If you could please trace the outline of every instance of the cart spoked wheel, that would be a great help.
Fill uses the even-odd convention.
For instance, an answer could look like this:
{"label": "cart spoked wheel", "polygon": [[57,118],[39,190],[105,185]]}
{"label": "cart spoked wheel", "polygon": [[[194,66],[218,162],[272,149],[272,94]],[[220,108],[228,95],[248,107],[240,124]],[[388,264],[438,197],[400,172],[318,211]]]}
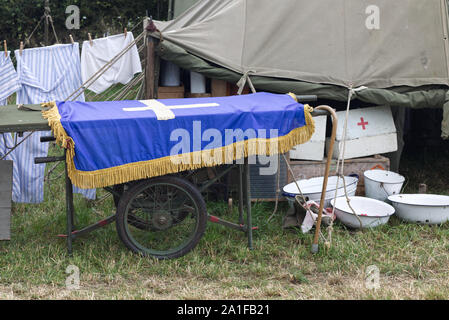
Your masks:
{"label": "cart spoked wheel", "polygon": [[116,226],[119,237],[128,248],[134,252],[147,256],[151,256],[161,259],[168,259],[175,258],[185,255],[195,247],[203,235],[206,227],[207,217],[206,205],[200,193],[189,181],[176,177],[168,176],[144,181],[137,184],[124,192],[118,204],[116,222]]}

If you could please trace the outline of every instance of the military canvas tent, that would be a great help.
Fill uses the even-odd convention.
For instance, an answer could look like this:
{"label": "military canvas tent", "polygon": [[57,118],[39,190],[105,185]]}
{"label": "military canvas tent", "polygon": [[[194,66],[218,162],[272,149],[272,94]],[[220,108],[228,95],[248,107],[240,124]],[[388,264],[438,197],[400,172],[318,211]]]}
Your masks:
{"label": "military canvas tent", "polygon": [[168,14],[169,20],[171,20],[177,17],[183,13],[188,9],[194,5],[199,0],[180,0],[182,1],[169,0],[169,16]]}
{"label": "military canvas tent", "polygon": [[448,13],[446,0],[284,0],[280,1],[264,0],[200,0],[176,19],[158,26],[164,37],[158,52],[162,58],[173,62],[186,69],[199,72],[209,77],[237,82],[243,75],[249,75],[257,89],[278,92],[292,91],[298,94],[317,94],[320,98],[341,101],[347,100],[349,88],[364,88],[355,93],[353,97],[370,104],[418,108],[445,108],[445,119],[443,125],[443,137],[449,137],[449,66]]}

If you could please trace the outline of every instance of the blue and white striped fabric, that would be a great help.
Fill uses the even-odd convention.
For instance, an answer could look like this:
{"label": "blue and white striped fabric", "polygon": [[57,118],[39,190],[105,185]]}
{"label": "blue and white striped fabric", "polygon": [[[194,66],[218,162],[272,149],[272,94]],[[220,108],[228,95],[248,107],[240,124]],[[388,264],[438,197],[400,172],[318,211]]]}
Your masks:
{"label": "blue and white striped fabric", "polygon": [[21,88],[18,76],[11,60],[9,50],[6,57],[3,51],[0,55],[0,105],[6,105],[6,99],[15,92]]}
{"label": "blue and white striped fabric", "polygon": [[[15,54],[17,61],[17,71],[22,88],[17,94],[17,104],[37,104],[57,100],[64,100],[82,85],[81,78],[79,43],[65,45],[57,45],[46,47],[27,49],[20,52],[16,49]],[[43,201],[44,195],[45,164],[34,165],[34,158],[47,156],[49,143],[40,143],[40,137],[50,135],[52,132],[36,132],[19,146],[13,153],[15,158],[14,174],[15,184],[13,190],[13,201],[23,203],[39,203]],[[82,194],[89,199],[95,199],[96,190],[87,190],[75,189],[74,191]],[[84,101],[84,95],[80,95],[77,100]],[[28,136],[25,132],[23,137]],[[22,138],[17,140],[20,142]]]}
{"label": "blue and white striped fabric", "polygon": [[[15,146],[15,142],[14,138],[11,133],[2,133],[4,134],[0,134],[0,158],[2,158]],[[16,164],[15,159],[14,152],[10,152],[4,159],[5,160],[9,160],[13,161],[14,167],[15,169]],[[13,188],[19,188],[18,183],[18,182],[15,178],[13,181]],[[6,100],[2,101],[0,101],[0,105],[4,105],[6,104]]]}
{"label": "blue and white striped fabric", "polygon": [[[20,89],[19,79],[10,57],[10,52],[8,51],[6,57],[2,51],[0,54],[0,107],[6,105],[7,105],[7,98]],[[7,154],[14,145],[14,143],[11,133],[0,134],[0,158]],[[14,161],[14,154],[10,154],[4,159]]]}

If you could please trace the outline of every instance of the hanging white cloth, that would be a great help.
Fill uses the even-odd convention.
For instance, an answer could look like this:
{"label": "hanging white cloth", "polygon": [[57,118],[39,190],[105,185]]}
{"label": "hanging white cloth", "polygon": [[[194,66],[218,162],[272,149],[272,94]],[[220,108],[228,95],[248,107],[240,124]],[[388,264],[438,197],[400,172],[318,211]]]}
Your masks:
{"label": "hanging white cloth", "polygon": [[[25,49],[21,53],[16,49],[15,54],[17,61],[17,71],[22,88],[17,92],[17,104],[34,104],[65,99],[73,92],[79,89],[81,82],[79,43],[65,45],[57,45],[39,48]],[[39,203],[43,201],[45,168],[44,164],[35,165],[33,160],[37,157],[47,157],[49,144],[40,142],[40,137],[51,135],[51,132],[36,132],[16,148],[12,153],[15,158],[14,175],[13,201],[23,203]],[[74,191],[82,194],[89,199],[95,199],[95,190],[83,190],[75,189]],[[84,95],[80,95],[77,100],[84,101]],[[19,142],[24,138],[19,138]],[[27,133],[22,136],[26,137]]]}
{"label": "hanging white cloth", "polygon": [[[134,39],[132,32],[127,32],[126,39],[124,34],[120,34],[103,38],[93,40],[91,45],[90,41],[83,41],[81,59],[81,72],[83,83],[89,80],[95,73],[132,43]],[[98,94],[103,92],[113,85],[118,83],[127,84],[132,80],[135,74],[143,72],[137,46],[135,45],[130,49],[124,55],[93,83],[88,89]]]}

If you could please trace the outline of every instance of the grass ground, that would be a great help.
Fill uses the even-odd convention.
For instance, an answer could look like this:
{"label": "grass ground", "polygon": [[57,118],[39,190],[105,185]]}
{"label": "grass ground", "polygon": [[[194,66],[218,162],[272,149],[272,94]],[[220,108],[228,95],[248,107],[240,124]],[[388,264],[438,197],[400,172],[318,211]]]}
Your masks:
{"label": "grass ground", "polygon": [[[281,230],[281,220],[288,207],[283,203],[274,220],[267,224],[267,218],[272,214],[273,204],[254,203],[254,224],[260,227],[255,234],[253,251],[247,250],[245,235],[216,225],[209,224],[205,236],[194,251],[178,260],[158,261],[133,255],[119,241],[113,224],[75,241],[73,258],[67,255],[65,241],[55,236],[65,230],[65,199],[62,180],[46,186],[46,201],[39,205],[14,205],[12,220],[12,242],[0,242],[0,299],[449,299],[449,224],[437,226],[406,225],[393,216],[388,225],[377,229],[358,232],[348,230],[340,224],[335,225],[330,249],[321,246],[320,254],[310,254],[311,234],[304,235],[292,230]],[[408,177],[407,192],[416,192],[420,183],[428,183],[429,192],[449,194],[449,151],[446,149],[427,154],[407,155],[403,162],[403,174]],[[110,198],[94,205],[76,195],[77,225],[87,225],[111,214],[114,208]],[[66,268],[71,265],[78,267],[80,274],[80,289],[68,290],[66,286],[67,275]],[[380,286],[375,290],[366,286],[367,267],[375,265],[380,271]],[[210,213],[230,219],[237,219],[237,207],[231,215],[227,211],[227,205],[219,203],[208,203]]]}

